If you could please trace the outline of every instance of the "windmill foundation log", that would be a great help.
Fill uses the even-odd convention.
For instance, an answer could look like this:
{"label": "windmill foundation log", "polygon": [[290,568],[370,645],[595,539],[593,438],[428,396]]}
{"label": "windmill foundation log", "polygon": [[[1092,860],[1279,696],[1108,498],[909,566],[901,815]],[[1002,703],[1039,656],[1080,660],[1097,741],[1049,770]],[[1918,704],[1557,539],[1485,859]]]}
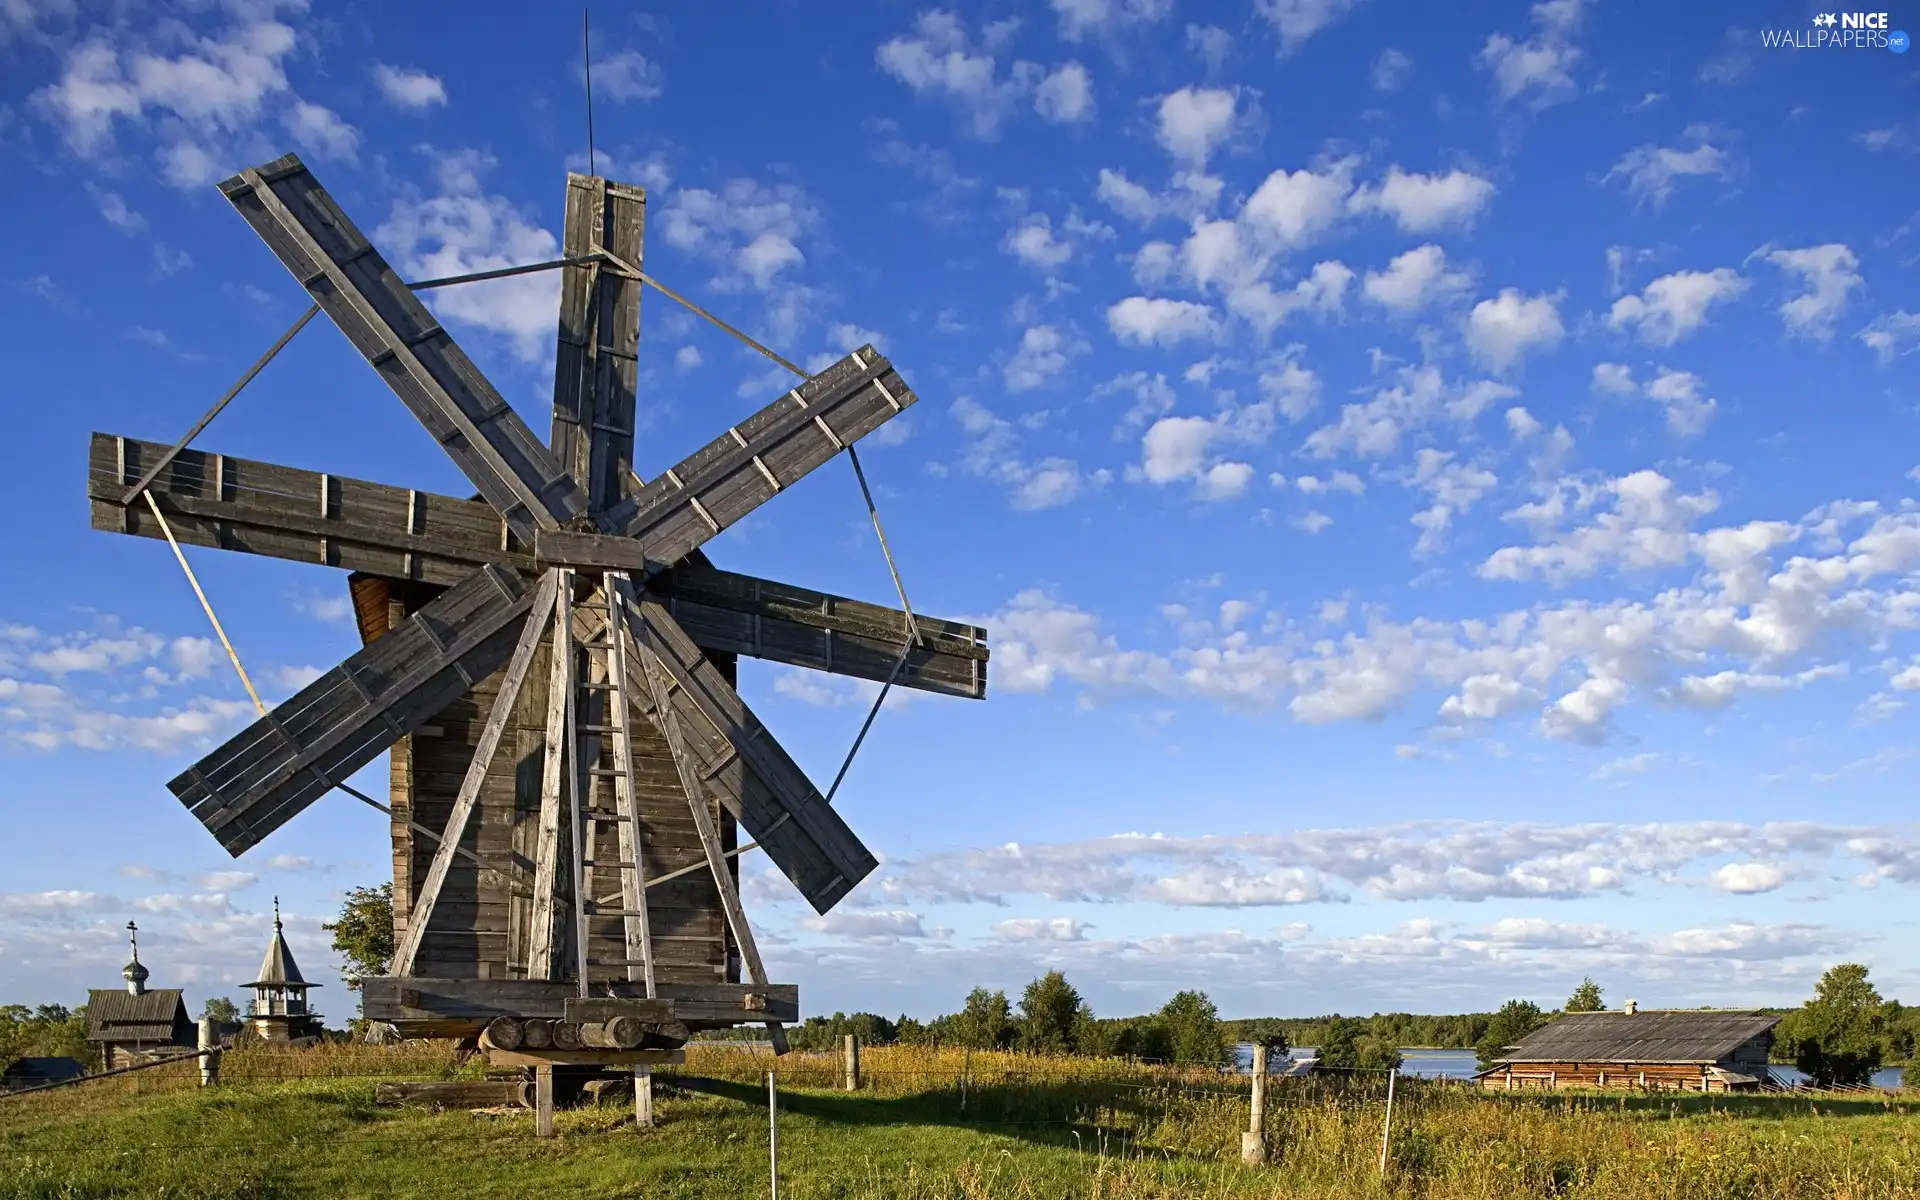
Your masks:
{"label": "windmill foundation log", "polygon": [[498,1064],[537,1069],[532,1100],[550,1134],[556,1066],[642,1068],[684,1060],[683,1044],[695,1032],[763,1023],[778,1053],[799,1013],[797,988],[769,980],[740,901],[741,856],[757,848],[824,915],[877,867],[877,860],[736,691],[738,655],[951,696],[984,698],[988,658],[984,629],[905,611],[851,600],[714,568],[701,548],[918,402],[889,360],[867,345],[788,388],[671,467],[635,463],[645,190],[589,175],[567,178],[554,381],[550,433],[536,435],[298,158],[289,154],[222,182],[222,193],[479,493],[465,500],[190,448],[206,420],[176,444],[96,433],[89,446],[87,496],[95,529],[342,568],[363,648],[172,779],[168,787],[232,855],[241,856],[383,753],[389,756],[395,955],[390,976],[363,981],[363,1015],[404,1035],[475,1039]]}

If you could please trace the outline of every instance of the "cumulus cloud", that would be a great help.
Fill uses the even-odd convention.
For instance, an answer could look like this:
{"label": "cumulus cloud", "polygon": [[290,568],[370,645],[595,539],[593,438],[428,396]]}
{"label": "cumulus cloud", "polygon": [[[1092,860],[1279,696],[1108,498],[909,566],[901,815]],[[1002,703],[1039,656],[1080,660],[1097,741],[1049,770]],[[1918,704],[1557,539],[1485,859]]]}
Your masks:
{"label": "cumulus cloud", "polygon": [[1495,186],[1485,178],[1457,169],[1441,174],[1428,175],[1406,172],[1395,164],[1379,185],[1357,189],[1350,202],[1354,212],[1376,212],[1391,216],[1405,233],[1426,234],[1450,227],[1466,227],[1488,207],[1496,191]]}
{"label": "cumulus cloud", "polygon": [[1059,19],[1061,36],[1068,41],[1079,41],[1097,37],[1111,37],[1132,28],[1156,23],[1166,18],[1173,9],[1172,0],[1049,0]]}
{"label": "cumulus cloud", "polygon": [[1017,393],[1038,387],[1063,372],[1071,358],[1085,352],[1088,348],[1085,343],[1052,325],[1039,325],[1028,328],[1023,334],[1019,346],[1004,368],[1003,377],[1009,391]]}
{"label": "cumulus cloud", "polygon": [[373,72],[374,82],[382,97],[395,107],[418,112],[436,106],[444,106],[448,100],[441,78],[428,73],[397,67],[384,63],[376,63]]}
{"label": "cumulus cloud", "polygon": [[1104,469],[1086,471],[1071,459],[1053,455],[1031,460],[1023,451],[1021,430],[966,395],[956,400],[949,410],[968,438],[957,468],[968,476],[989,480],[1006,488],[1013,508],[1025,511],[1053,508],[1068,503],[1109,483],[1112,474]]}
{"label": "cumulus cloud", "polygon": [[1323,29],[1343,19],[1365,0],[1255,0],[1255,10],[1271,24],[1280,40],[1282,55],[1292,54],[1307,40]]}
{"label": "cumulus cloud", "polygon": [[1003,74],[996,51],[1008,27],[988,25],[979,40],[970,35],[962,19],[947,11],[933,10],[919,14],[912,33],[891,38],[876,49],[876,61],[882,70],[917,94],[952,106],[969,135],[985,141],[997,138],[1004,123],[1027,100],[1044,119],[1061,122],[1084,120],[1092,113],[1091,78],[1085,68],[1076,62],[1063,63],[1050,72],[1039,64],[1015,59]]}
{"label": "cumulus cloud", "polygon": [[1075,123],[1090,119],[1094,113],[1094,100],[1090,72],[1078,62],[1068,61],[1042,79],[1035,91],[1035,109],[1046,120],[1056,123]]}
{"label": "cumulus cloud", "polygon": [[1680,185],[1688,179],[1706,178],[1731,179],[1735,174],[1734,164],[1726,152],[1703,141],[1689,150],[1646,145],[1630,150],[1612,166],[1605,178],[1608,182],[1619,181],[1639,203],[1648,204],[1657,209],[1663,207]]}
{"label": "cumulus cloud", "polygon": [[1477,56],[1477,64],[1492,76],[1499,99],[1508,102],[1524,101],[1538,110],[1571,98],[1578,88],[1571,72],[1585,54],[1571,39],[1582,15],[1585,0],[1545,0],[1530,9],[1536,31],[1523,40],[1499,32],[1490,36]]}
{"label": "cumulus cloud", "polygon": [[1920,315],[1899,310],[1878,316],[1855,336],[1876,354],[1882,364],[1890,363],[1894,358],[1920,350]]}
{"label": "cumulus cloud", "polygon": [[1528,353],[1557,346],[1565,332],[1558,310],[1558,295],[1524,296],[1518,289],[1505,288],[1495,298],[1479,301],[1468,316],[1466,332],[1467,345],[1477,361],[1492,371],[1507,371],[1520,363]]}
{"label": "cumulus cloud", "polygon": [[1735,299],[1747,290],[1749,282],[1732,269],[1723,267],[1707,271],[1679,271],[1653,280],[1640,294],[1622,296],[1611,308],[1608,319],[1611,328],[1635,331],[1642,340],[1654,346],[1671,346],[1705,324],[1712,307]]}
{"label": "cumulus cloud", "polygon": [[1799,278],[1806,290],[1781,304],[1779,311],[1788,332],[1793,336],[1823,341],[1830,339],[1852,293],[1864,286],[1856,255],[1844,244],[1831,243],[1797,250],[1772,250],[1765,255],[1766,261]]}
{"label": "cumulus cloud", "polygon": [[1400,313],[1412,313],[1465,292],[1472,285],[1471,277],[1466,272],[1450,270],[1445,253],[1438,245],[1427,244],[1395,256],[1384,271],[1368,272],[1361,291],[1367,299]]}
{"label": "cumulus cloud", "polygon": [[1215,149],[1232,134],[1236,117],[1237,93],[1233,90],[1186,87],[1162,97],[1158,110],[1157,137],[1169,154],[1197,169],[1203,167]]}
{"label": "cumulus cloud", "polygon": [[1215,336],[1217,329],[1214,311],[1209,306],[1189,301],[1157,297],[1134,296],[1122,300],[1107,309],[1107,322],[1110,330],[1121,343],[1170,347],[1186,341],[1209,340]]}

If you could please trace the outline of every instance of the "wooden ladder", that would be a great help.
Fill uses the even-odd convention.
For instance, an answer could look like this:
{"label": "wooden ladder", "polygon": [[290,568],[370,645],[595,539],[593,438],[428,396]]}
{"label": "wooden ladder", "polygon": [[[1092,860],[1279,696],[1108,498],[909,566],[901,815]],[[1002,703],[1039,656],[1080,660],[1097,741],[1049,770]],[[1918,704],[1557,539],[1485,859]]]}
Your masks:
{"label": "wooden ladder", "polygon": [[[577,882],[585,901],[580,906],[578,961],[582,995],[588,995],[587,970],[592,966],[624,968],[628,980],[643,983],[648,999],[656,995],[654,960],[646,899],[643,832],[640,827],[631,746],[627,627],[616,587],[627,578],[621,573],[609,573],[596,593],[577,606],[605,624],[598,636],[577,643],[587,662],[579,687],[579,710],[584,717],[578,728],[584,768],[575,799],[581,870]],[[624,953],[613,957],[592,957],[589,952],[589,922],[597,918],[618,918],[622,921]],[[597,827],[609,823],[617,826],[617,858],[595,858]],[[618,895],[602,894],[609,871],[617,879]],[[603,736],[611,766],[601,766]]]}

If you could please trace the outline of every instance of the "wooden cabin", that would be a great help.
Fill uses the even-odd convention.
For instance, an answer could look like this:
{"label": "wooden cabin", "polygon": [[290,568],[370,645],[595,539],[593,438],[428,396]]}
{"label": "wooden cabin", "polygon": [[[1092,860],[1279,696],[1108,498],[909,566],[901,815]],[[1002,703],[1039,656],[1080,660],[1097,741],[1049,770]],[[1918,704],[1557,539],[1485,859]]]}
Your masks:
{"label": "wooden cabin", "polygon": [[1522,1040],[1490,1068],[1474,1076],[1479,1087],[1496,1090],[1536,1088],[1592,1088],[1721,1092],[1756,1090],[1771,1081],[1767,1066],[1778,1016],[1749,1011],[1707,1010],[1640,1010],[1631,1002],[1621,1011],[1565,1014]]}
{"label": "wooden cabin", "polygon": [[111,1070],[198,1048],[198,1027],[188,1016],[181,989],[147,989],[150,972],[137,958],[137,927],[131,920],[128,924],[133,955],[122,972],[125,990],[90,989],[87,1010],[89,1043],[99,1046],[103,1069]]}

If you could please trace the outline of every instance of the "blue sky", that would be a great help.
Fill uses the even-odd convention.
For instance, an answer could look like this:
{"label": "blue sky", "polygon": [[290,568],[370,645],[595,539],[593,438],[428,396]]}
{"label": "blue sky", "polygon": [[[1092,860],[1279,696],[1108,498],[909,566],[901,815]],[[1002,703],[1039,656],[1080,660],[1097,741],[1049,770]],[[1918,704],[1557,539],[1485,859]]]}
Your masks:
{"label": "blue sky", "polygon": [[[1915,435],[1920,336],[1920,60],[1880,46],[1762,49],[1764,30],[1810,35],[1820,10],[1793,3],[1056,0],[1024,7],[758,6],[750,14],[595,9],[596,165],[649,189],[648,268],[794,358],[820,366],[867,340],[882,346],[921,397],[864,454],[916,609],[989,625],[996,655],[984,704],[913,695],[887,707],[836,802],[884,866],[825,919],[752,858],[747,897],[775,976],[800,983],[805,1010],[946,1011],[976,982],[1012,988],[1059,965],[1104,1013],[1137,1011],[1199,984],[1231,1014],[1486,1008],[1516,994],[1555,1004],[1586,974],[1648,1006],[1796,1002],[1827,963],[1864,960],[1891,994],[1920,995],[1912,693],[1920,688],[1920,512]],[[571,15],[480,3],[458,21],[386,7],[227,2],[172,7],[24,0],[0,5],[0,340],[10,432],[0,604],[0,995],[40,1002],[113,981],[132,916],[156,981],[205,996],[251,978],[277,892],[330,1013],[345,1007],[319,925],[347,887],[382,878],[384,821],[332,796],[236,862],[169,796],[164,781],[245,721],[250,708],[164,546],[89,531],[82,491],[89,430],[171,441],[303,307],[305,298],[211,185],[233,170],[297,149],[402,272],[416,278],[553,257],[565,171],[586,166],[579,30]],[[335,330],[316,322],[199,441],[208,449],[447,493],[467,485]],[[190,554],[246,662],[276,699],[357,648],[336,572],[203,550]],[[643,307],[640,465],[656,473],[779,392],[763,361],[654,296]],[[893,592],[848,467],[835,461],[710,547],[726,567],[889,603]],[[435,293],[432,302],[508,398],[545,429],[556,281],[537,276]],[[742,690],[817,782],[831,778],[872,693],[838,680],[750,663]]]}

